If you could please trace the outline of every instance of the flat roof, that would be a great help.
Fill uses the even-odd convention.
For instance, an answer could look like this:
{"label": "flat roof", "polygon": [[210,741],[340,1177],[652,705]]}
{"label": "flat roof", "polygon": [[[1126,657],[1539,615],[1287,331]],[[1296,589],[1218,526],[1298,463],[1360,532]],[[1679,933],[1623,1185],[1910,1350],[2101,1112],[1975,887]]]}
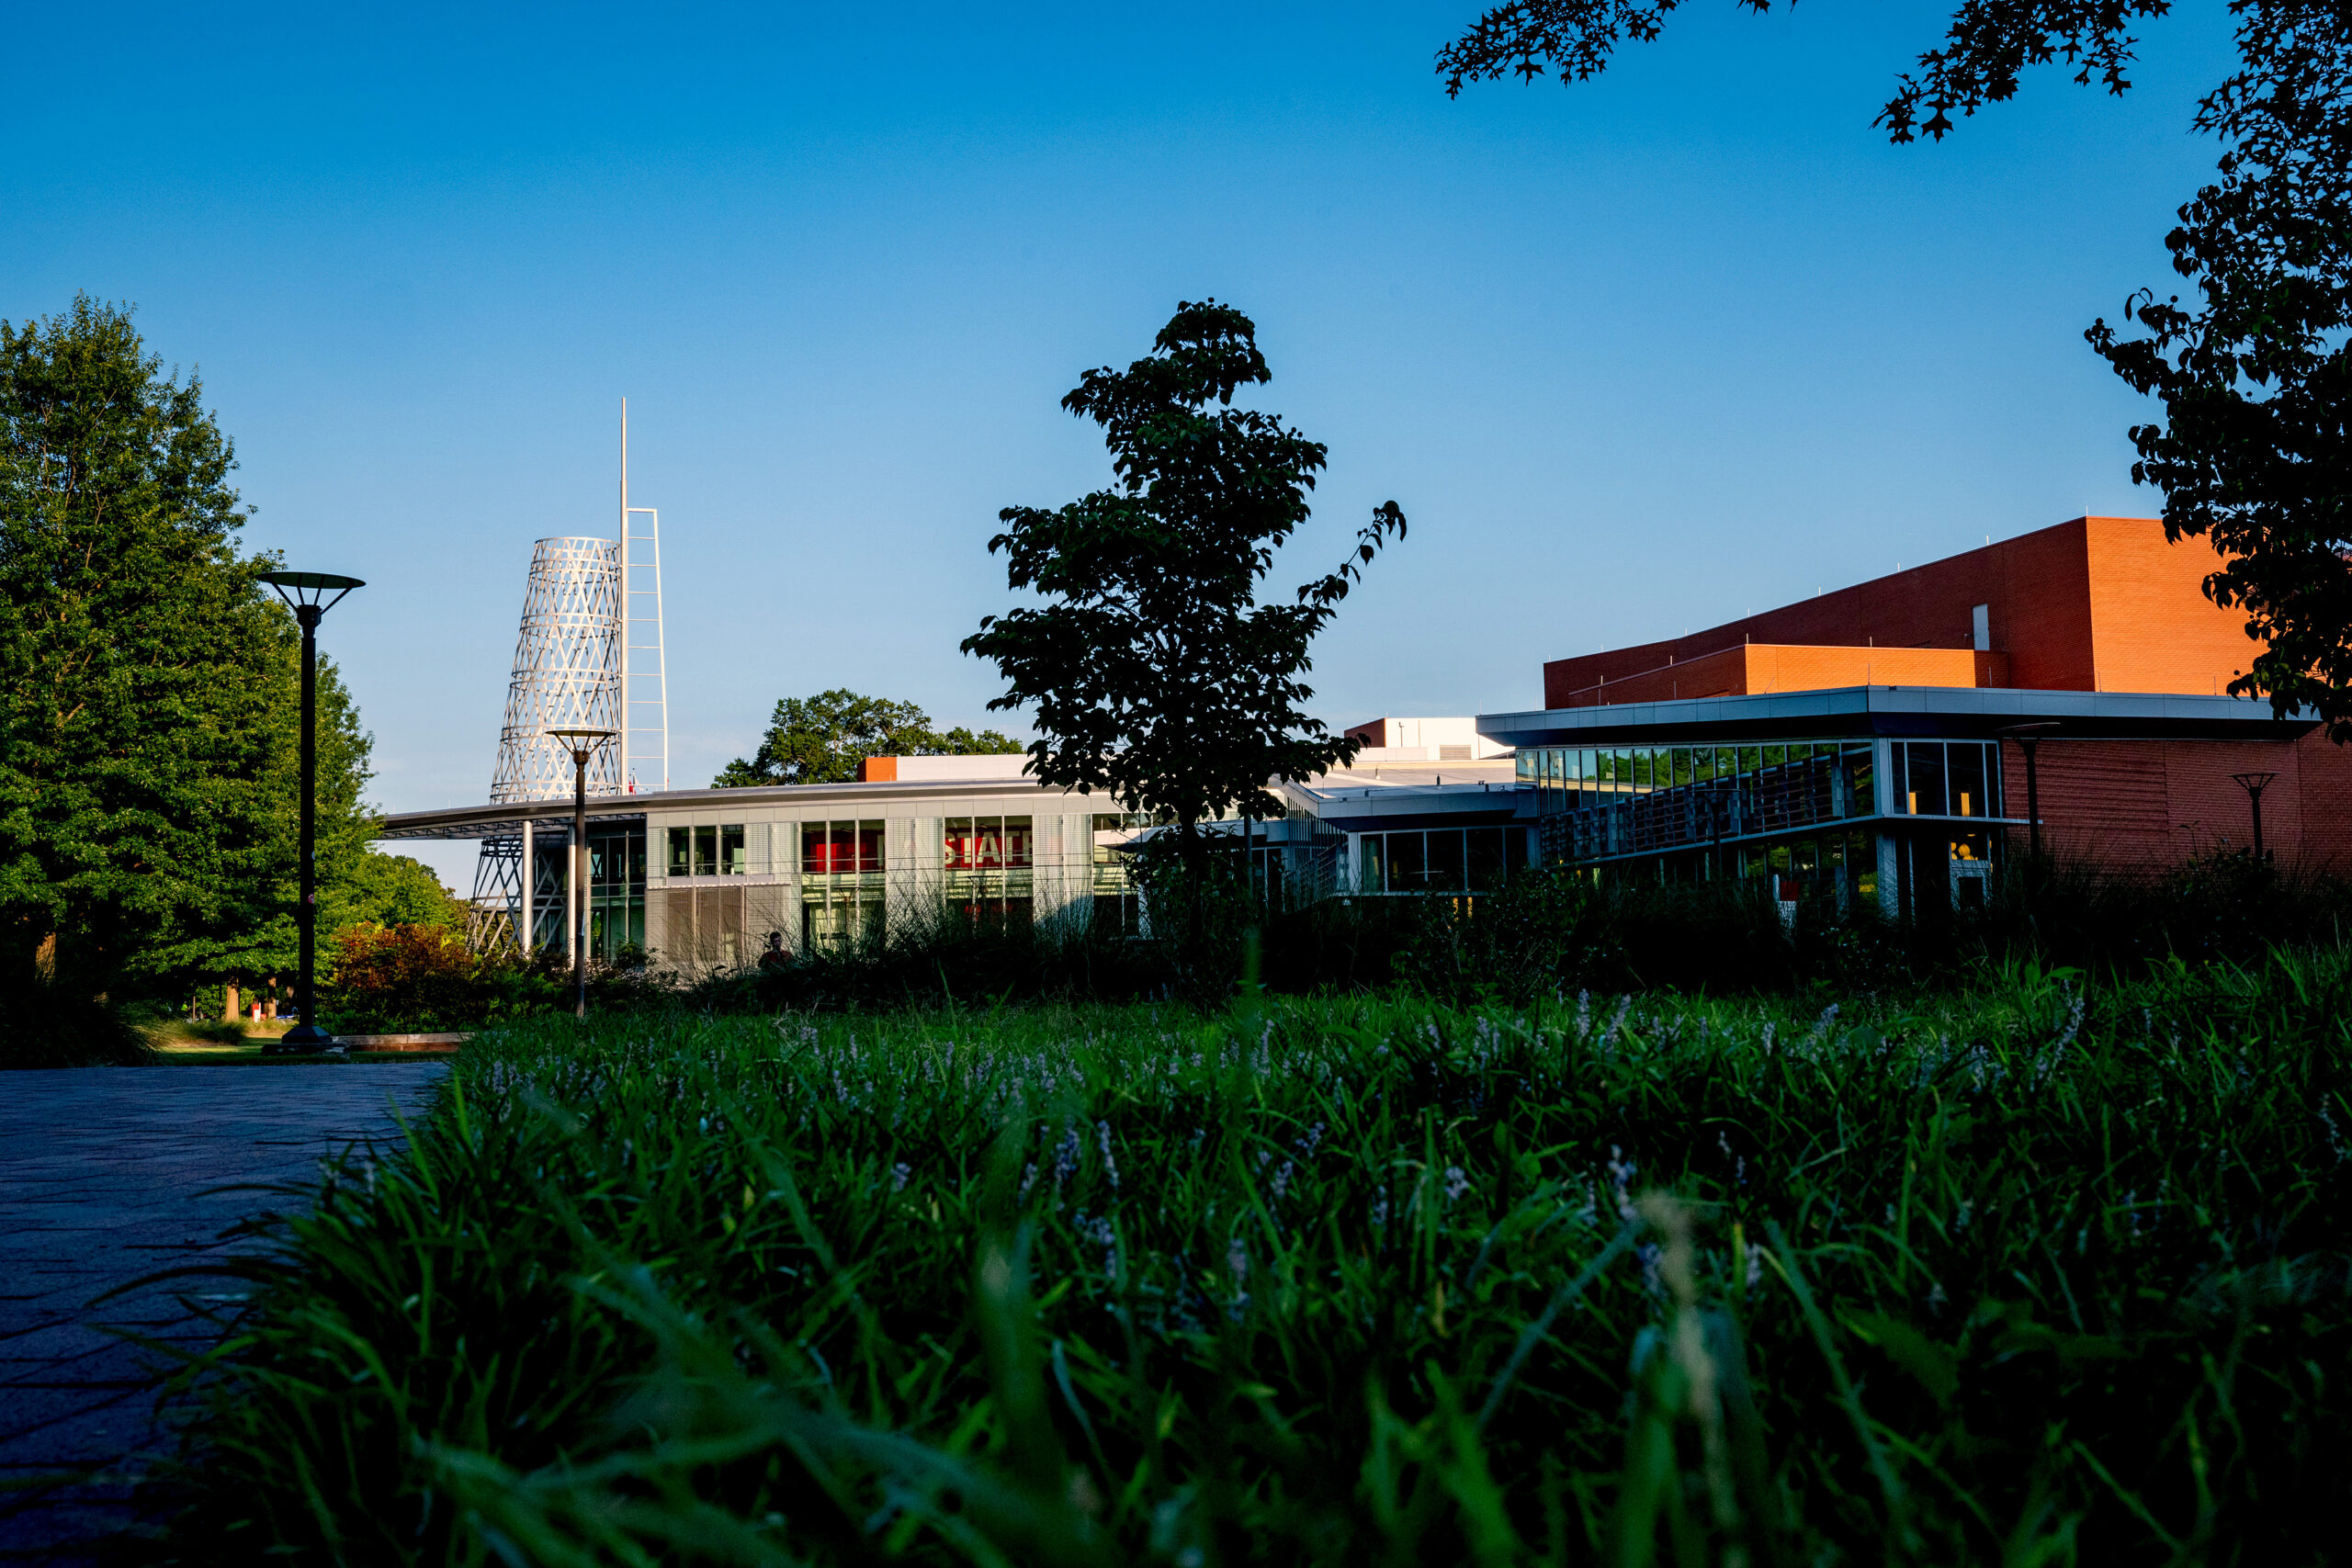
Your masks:
{"label": "flat roof", "polygon": [[2266,700],[2218,696],[1998,688],[1858,686],[1793,693],[1747,694],[1483,715],[1477,720],[1479,734],[1514,748],[1593,745],[1622,740],[1658,742],[1886,736],[1991,738],[2006,727],[2022,723],[2056,722],[2051,739],[2199,738],[2291,740],[2319,723],[2317,712],[2307,708],[2280,720]]}
{"label": "flat roof", "polygon": [[[1508,757],[1463,761],[1378,762],[1275,785],[1331,826],[1364,831],[1357,823],[1398,829],[1418,825],[1408,818],[1447,818],[1458,825],[1469,814],[1495,813],[1505,818],[1515,810],[1513,763]],[[1070,798],[1099,801],[1106,813],[1121,809],[1107,795],[1042,784],[1034,779],[1003,776],[804,785],[771,784],[591,796],[586,807],[591,824],[641,821],[649,812],[706,811],[724,807],[836,808],[845,815],[879,816],[906,813],[919,803],[933,800]],[[569,796],[501,804],[487,803],[392,814],[382,818],[377,838],[388,840],[473,840],[518,832],[524,821],[568,829],[574,806]]]}
{"label": "flat roof", "polygon": [[[884,807],[894,798],[1003,796],[1075,794],[1023,777],[790,785],[770,784],[589,796],[586,807],[591,823],[639,820],[650,810],[693,810],[723,804],[737,807],[844,805],[866,808]],[[376,836],[385,840],[470,840],[516,831],[525,821],[569,826],[575,808],[571,796],[498,804],[488,803],[386,815]]]}

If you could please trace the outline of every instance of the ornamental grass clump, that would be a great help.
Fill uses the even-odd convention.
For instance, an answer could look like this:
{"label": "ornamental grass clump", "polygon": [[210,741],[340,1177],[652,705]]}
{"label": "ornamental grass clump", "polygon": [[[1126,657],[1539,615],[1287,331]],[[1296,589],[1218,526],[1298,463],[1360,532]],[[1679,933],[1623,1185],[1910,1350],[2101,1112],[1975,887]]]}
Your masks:
{"label": "ornamental grass clump", "polygon": [[1574,997],[1513,1012],[1257,998],[1221,1017],[1161,1008],[521,1024],[477,1041],[402,1159],[338,1173],[266,1259],[240,1265],[257,1292],[243,1327],[187,1380],[203,1409],[153,1554],[183,1562],[696,1563],[1736,1562],[2324,1562],[2334,1551],[2352,1449],[2346,1246],[2347,953],[2335,950],[2086,990],[2075,975],[2015,967],[1962,998],[1795,1010],[1687,998]]}

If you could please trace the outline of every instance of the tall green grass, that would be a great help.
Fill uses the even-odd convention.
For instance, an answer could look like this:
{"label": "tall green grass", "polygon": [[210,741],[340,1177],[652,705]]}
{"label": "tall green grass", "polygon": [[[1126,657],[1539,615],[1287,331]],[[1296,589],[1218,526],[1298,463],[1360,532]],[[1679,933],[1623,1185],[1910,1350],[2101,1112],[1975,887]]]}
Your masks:
{"label": "tall green grass", "polygon": [[252,1277],[260,1293],[243,1329],[188,1377],[206,1407],[157,1556],[183,1562],[2320,1562],[2335,1555],[2347,1494],[2347,1001],[2352,955],[2331,950],[2085,990],[2071,974],[2013,966],[1964,997],[1816,1011],[1773,1004],[1577,995],[1517,1010],[1264,999],[1214,1017],[1169,1007],[523,1024],[478,1040],[402,1160],[341,1171]]}

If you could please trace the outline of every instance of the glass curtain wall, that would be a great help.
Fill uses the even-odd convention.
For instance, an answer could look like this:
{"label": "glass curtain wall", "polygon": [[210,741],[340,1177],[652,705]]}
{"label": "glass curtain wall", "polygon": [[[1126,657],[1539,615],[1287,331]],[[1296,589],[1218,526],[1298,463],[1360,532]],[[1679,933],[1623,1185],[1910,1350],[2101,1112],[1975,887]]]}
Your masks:
{"label": "glass curtain wall", "polygon": [[1871,744],[1868,740],[1826,740],[1764,745],[1541,749],[1524,758],[1522,775],[1536,791],[1551,857],[1573,862],[1708,846],[1725,840],[1780,833],[1873,814],[1880,808]]}
{"label": "glass curtain wall", "polygon": [[879,820],[841,820],[801,824],[803,937],[808,943],[846,944],[878,936],[883,927],[885,893],[885,825]]}
{"label": "glass curtain wall", "polygon": [[1908,741],[1893,744],[1893,811],[1898,815],[1958,818],[2001,818],[2000,750],[1997,742]]}
{"label": "glass curtain wall", "polygon": [[1358,836],[1356,888],[1361,894],[1483,893],[1504,886],[1513,864],[1525,863],[1525,829],[1509,827],[1476,828],[1369,833]]}
{"label": "glass curtain wall", "polygon": [[954,817],[944,820],[944,861],[948,905],[974,918],[1008,921],[1033,917],[1034,835],[1031,817]]}
{"label": "glass curtain wall", "polygon": [[[588,831],[588,950],[593,957],[610,962],[642,951],[645,939],[645,909],[648,867],[646,829],[642,824],[592,824]],[[533,945],[562,952],[567,947],[567,889],[570,846],[568,831],[552,832],[543,826],[534,834],[533,883],[536,909]]]}

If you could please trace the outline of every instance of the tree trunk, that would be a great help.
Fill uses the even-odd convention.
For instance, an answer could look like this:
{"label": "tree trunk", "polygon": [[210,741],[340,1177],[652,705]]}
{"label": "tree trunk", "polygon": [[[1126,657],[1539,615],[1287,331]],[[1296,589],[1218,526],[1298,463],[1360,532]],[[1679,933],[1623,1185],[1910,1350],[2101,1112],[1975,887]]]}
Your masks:
{"label": "tree trunk", "polygon": [[224,1006],[221,1017],[224,1021],[238,1021],[240,1010],[240,989],[233,982],[224,986]]}

